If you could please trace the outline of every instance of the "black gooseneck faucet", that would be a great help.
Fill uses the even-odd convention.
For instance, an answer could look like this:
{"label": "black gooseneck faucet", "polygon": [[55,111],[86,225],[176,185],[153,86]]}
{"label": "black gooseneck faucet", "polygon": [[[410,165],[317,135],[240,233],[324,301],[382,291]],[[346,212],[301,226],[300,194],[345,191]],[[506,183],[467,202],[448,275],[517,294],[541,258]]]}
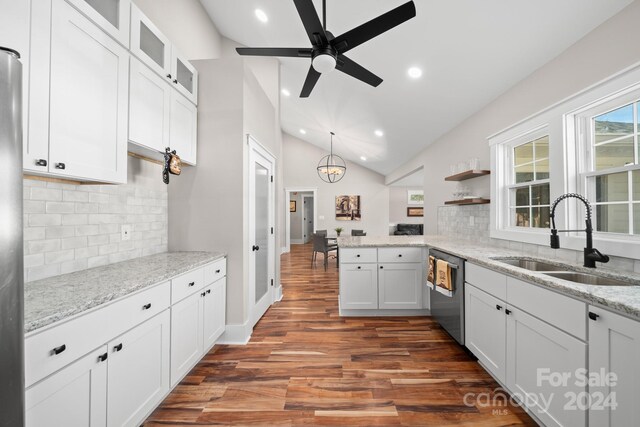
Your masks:
{"label": "black gooseneck faucet", "polygon": [[[596,268],[596,262],[609,263],[609,257],[601,253],[593,247],[592,235],[593,231],[591,218],[592,216],[592,210],[589,201],[582,195],[574,193],[567,193],[557,198],[552,204],[550,210],[550,217],[552,224],[550,243],[551,248],[556,249],[560,248],[558,232],[575,232],[584,231],[586,234],[586,246],[584,249],[584,267],[591,268]],[[575,198],[583,202],[587,210],[586,226],[586,230],[557,230],[555,222],[555,211],[558,204],[562,201],[569,198]]]}

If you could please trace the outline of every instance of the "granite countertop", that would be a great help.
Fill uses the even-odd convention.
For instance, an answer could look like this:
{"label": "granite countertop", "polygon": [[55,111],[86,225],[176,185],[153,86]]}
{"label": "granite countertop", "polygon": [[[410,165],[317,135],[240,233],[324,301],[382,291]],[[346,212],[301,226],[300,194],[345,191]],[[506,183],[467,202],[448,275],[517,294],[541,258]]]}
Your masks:
{"label": "granite countertop", "polygon": [[635,318],[640,319],[640,274],[612,269],[599,263],[595,273],[624,281],[636,286],[599,286],[579,284],[545,275],[541,272],[531,271],[506,264],[495,259],[500,258],[521,257],[531,259],[539,259],[580,272],[593,273],[595,272],[576,263],[562,262],[540,256],[533,257],[528,253],[512,249],[508,249],[454,237],[434,235],[425,236],[387,236],[339,237],[338,246],[342,248],[373,247],[432,247],[462,258],[473,263],[553,290],[621,313]]}
{"label": "granite countertop", "polygon": [[24,301],[24,330],[28,333],[96,307],[150,286],[160,283],[198,267],[224,257],[225,253],[211,252],[169,252],[144,257],[31,282],[25,284]]}

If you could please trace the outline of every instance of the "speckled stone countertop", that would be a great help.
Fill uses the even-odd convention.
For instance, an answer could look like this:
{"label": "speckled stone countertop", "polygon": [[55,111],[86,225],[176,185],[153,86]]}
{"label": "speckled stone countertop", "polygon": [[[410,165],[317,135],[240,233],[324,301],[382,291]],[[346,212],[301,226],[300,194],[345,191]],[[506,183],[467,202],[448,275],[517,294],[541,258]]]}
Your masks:
{"label": "speckled stone countertop", "polygon": [[168,252],[149,256],[31,282],[25,284],[25,333],[28,333],[140,290],[152,285],[160,283],[193,269],[224,257],[225,253],[209,252]]}
{"label": "speckled stone countertop", "polygon": [[501,262],[495,258],[523,257],[529,259],[540,259],[546,262],[580,272],[593,273],[595,271],[573,263],[562,262],[552,259],[538,256],[533,257],[528,253],[452,237],[433,235],[434,236],[387,236],[339,237],[338,246],[342,248],[375,247],[432,247],[465,259],[469,262],[518,278],[597,305],[640,319],[640,273],[635,273],[610,269],[599,263],[595,273],[608,277],[624,281],[634,286],[599,286],[579,284],[545,275],[541,272],[531,271]]}

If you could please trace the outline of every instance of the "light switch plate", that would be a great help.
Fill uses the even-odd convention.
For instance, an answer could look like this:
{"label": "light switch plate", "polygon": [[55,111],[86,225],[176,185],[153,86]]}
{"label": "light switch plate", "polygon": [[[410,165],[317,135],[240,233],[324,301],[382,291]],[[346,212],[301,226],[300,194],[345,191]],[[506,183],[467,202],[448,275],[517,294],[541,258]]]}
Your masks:
{"label": "light switch plate", "polygon": [[121,226],[121,240],[123,241],[127,241],[131,239],[132,226],[128,224],[125,224]]}

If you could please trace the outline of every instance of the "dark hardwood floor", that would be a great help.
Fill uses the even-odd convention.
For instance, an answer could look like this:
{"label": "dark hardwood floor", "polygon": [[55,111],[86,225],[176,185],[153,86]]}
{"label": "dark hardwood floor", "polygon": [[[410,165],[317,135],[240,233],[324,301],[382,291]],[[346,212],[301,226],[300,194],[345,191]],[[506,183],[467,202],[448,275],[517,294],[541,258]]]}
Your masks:
{"label": "dark hardwood floor", "polygon": [[311,249],[309,245],[292,245],[292,252],[282,256],[283,300],[273,305],[256,326],[250,342],[245,346],[216,345],[145,422],[144,426],[191,425],[252,425],[281,426],[312,425],[495,426],[536,425],[519,407],[481,404],[474,396],[484,393],[489,397],[503,393],[496,382],[429,317],[366,318],[339,318],[338,313],[338,276],[335,258],[330,261],[328,271],[324,272],[321,253],[315,268],[310,269]]}

